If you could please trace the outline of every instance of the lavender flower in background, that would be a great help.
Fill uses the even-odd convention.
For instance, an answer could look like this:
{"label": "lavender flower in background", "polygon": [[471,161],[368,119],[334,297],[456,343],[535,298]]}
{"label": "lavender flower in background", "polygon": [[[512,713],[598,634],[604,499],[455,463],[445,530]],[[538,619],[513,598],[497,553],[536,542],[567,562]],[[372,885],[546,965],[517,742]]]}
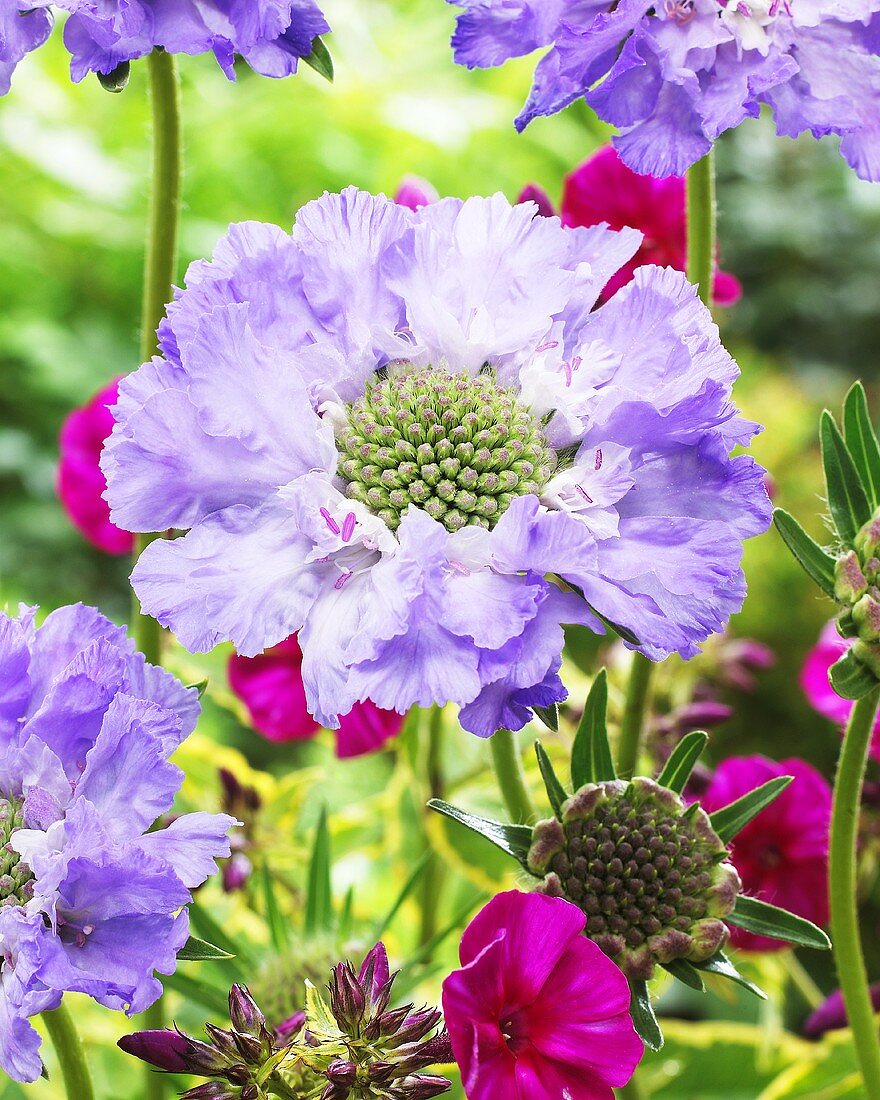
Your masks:
{"label": "lavender flower in background", "polygon": [[233,226],[210,262],[194,263],[161,328],[163,354],[122,382],[115,429],[102,456],[113,522],[134,530],[190,529],[186,537],[153,543],[142,555],[131,578],[142,605],[194,652],[228,640],[249,657],[299,631],[306,699],[317,721],[331,728],[361,699],[402,713],[415,704],[457,702],[465,728],[484,736],[525,725],[531,710],[566,697],[559,675],[564,623],[581,623],[603,634],[603,615],[630,633],[630,643],[655,660],[675,651],[688,658],[743,603],[742,540],[767,528],[769,509],[760,466],[730,452],[759,429],[741,418],[730,397],[737,369],[694,289],[678,271],[645,268],[607,304],[592,309],[612,274],[636,252],[641,236],[632,230],[567,229],[501,197],[441,201],[415,212],[352,188],[304,207],[292,235],[258,222]]}
{"label": "lavender flower in background", "polygon": [[146,831],[170,807],[184,774],[167,759],[193,729],[199,712],[197,691],[185,688],[167,672],[148,664],[124,633],[92,608],[76,605],[55,610],[37,629],[33,610],[23,610],[17,619],[0,614],[0,981],[0,1065],[14,1080],[33,1081],[41,1074],[40,1039],[26,1018],[59,1005],[63,991],[83,992],[108,1007],[138,1014],[163,992],[153,972],[173,973],[177,953],[187,940],[189,891],[216,870],[215,858],[230,854],[226,833],[234,819],[223,815],[186,814],[162,830]]}
{"label": "lavender flower in background", "polygon": [[537,67],[531,94],[515,125],[521,130],[537,116],[554,114],[583,96],[601,119],[620,129],[614,143],[624,162],[636,171],[660,177],[680,174],[708,152],[719,135],[770,106],[779,135],[793,137],[808,130],[816,137],[841,134],[841,153],[862,179],[880,180],[880,140],[875,122],[880,102],[879,0],[750,0],[749,4],[714,0],[628,0],[614,5],[605,0],[447,0],[462,10],[452,42],[456,62],[471,68],[495,66],[543,47],[550,48]]}

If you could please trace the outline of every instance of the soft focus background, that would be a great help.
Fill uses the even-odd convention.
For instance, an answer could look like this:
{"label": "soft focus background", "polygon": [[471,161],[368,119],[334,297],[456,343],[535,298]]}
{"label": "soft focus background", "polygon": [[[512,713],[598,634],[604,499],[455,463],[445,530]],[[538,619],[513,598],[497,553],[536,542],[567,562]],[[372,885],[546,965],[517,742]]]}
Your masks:
{"label": "soft focus background", "polygon": [[[54,495],[58,429],[66,413],[115,376],[136,366],[147,147],[145,72],[136,64],[125,94],[110,96],[93,79],[72,87],[58,33],[51,44],[20,67],[0,118],[0,604],[91,602],[122,622],[128,612],[127,563],[91,549],[69,524]],[[238,86],[228,84],[210,57],[182,60],[187,156],[181,264],[207,254],[230,221],[261,218],[289,227],[300,204],[349,184],[392,193],[408,173],[426,177],[443,195],[518,194],[524,183],[538,182],[558,201],[563,176],[603,141],[606,133],[581,104],[516,136],[511,121],[528,90],[532,61],[472,74],[453,66],[448,45],[454,14],[439,0],[325,0],[337,75],[332,88],[310,70],[279,84],[242,71]],[[720,318],[726,341],[743,366],[739,403],[768,428],[753,450],[772,474],[776,499],[821,537],[821,482],[815,441],[817,413],[826,403],[835,409],[854,376],[873,388],[880,317],[880,188],[855,180],[829,143],[779,141],[758,121],[726,137],[718,146],[722,262],[744,282],[744,300]],[[268,861],[283,888],[285,912],[292,914],[288,971],[298,975],[296,955],[311,954],[301,936],[305,867],[322,804],[329,806],[337,909],[352,889],[352,917],[344,936],[363,947],[428,844],[448,866],[442,903],[431,928],[420,927],[417,884],[384,933],[414,997],[436,999],[439,977],[453,965],[459,929],[471,910],[506,881],[508,867],[491,851],[432,820],[422,827],[422,761],[414,727],[384,754],[352,762],[335,762],[330,740],[274,747],[250,731],[225,679],[225,653],[199,659],[175,652],[171,662],[186,680],[210,677],[205,719],[180,761],[189,773],[184,800],[194,808],[215,808],[220,792],[216,766],[224,764],[263,795],[256,862]],[[717,993],[663,1002],[668,1015],[705,1020],[697,1028],[667,1020],[668,1048],[647,1069],[653,1096],[681,1100],[859,1096],[846,1046],[816,1048],[795,1037],[806,1010],[779,957],[742,965],[783,996],[767,1006]],[[731,632],[760,640],[777,654],[775,667],[760,674],[755,692],[727,694],[735,714],[713,734],[712,752],[806,756],[830,777],[839,741],[833,727],[810,710],[798,686],[799,669],[829,611],[772,532],[746,549],[750,596]],[[200,903],[227,931],[249,943],[248,978],[256,987],[273,968],[263,895],[254,885],[233,897],[208,886]],[[473,809],[502,813],[485,766],[486,748],[458,730],[450,714],[446,733],[448,792]],[[100,1058],[105,1098],[138,1100],[141,1069],[112,1048],[127,1022],[75,999],[90,1047],[110,1047]],[[60,1097],[52,1082],[26,1090],[0,1082],[0,1099]],[[198,1029],[209,1010],[172,1000],[178,1021]],[[802,958],[823,990],[831,988],[827,959]],[[868,947],[878,976],[877,910],[868,905]],[[589,682],[574,660],[568,673],[575,705]],[[188,963],[193,980],[224,984],[220,970]],[[827,1082],[808,1072],[824,1059]],[[576,639],[580,666],[590,645]]]}

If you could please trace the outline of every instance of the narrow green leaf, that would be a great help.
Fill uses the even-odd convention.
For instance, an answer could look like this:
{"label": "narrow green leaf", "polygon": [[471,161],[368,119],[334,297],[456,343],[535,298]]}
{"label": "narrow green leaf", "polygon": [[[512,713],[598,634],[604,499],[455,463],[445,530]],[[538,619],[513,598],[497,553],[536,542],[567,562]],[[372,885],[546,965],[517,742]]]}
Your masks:
{"label": "narrow green leaf", "polygon": [[485,838],[516,860],[526,869],[529,849],[531,845],[532,829],[528,826],[516,824],[503,824],[478,817],[440,800],[433,799],[426,803],[428,807],[456,821]]}
{"label": "narrow green leaf", "polygon": [[161,976],[162,985],[167,989],[171,989],[179,993],[189,1002],[194,1002],[203,1006],[219,1017],[228,1019],[228,992],[204,981],[192,977],[179,970],[172,974]]}
{"label": "narrow green leaf", "polygon": [[659,1051],[663,1045],[663,1036],[651,1002],[647,983],[643,981],[630,981],[631,997],[631,1015],[635,1029],[645,1044],[653,1051]]}
{"label": "narrow green leaf", "polygon": [[729,843],[741,829],[745,827],[759,812],[775,800],[792,781],[793,776],[782,776],[769,781],[726,806],[709,815],[714,829],[723,842]]}
{"label": "narrow green leaf", "polygon": [[550,802],[556,816],[561,820],[562,812],[562,806],[568,796],[560,781],[556,775],[550,760],[540,741],[535,741],[535,749],[540,770]]}
{"label": "narrow green leaf", "polygon": [[121,93],[126,87],[129,81],[130,75],[130,61],[123,61],[110,72],[105,74],[99,72],[96,74],[99,82],[104,90],[116,94]]}
{"label": "narrow green leaf", "polygon": [[265,916],[274,950],[278,953],[284,952],[290,945],[290,932],[288,924],[283,915],[279,906],[273,879],[268,865],[263,865],[260,874],[262,891],[264,902]]}
{"label": "narrow green leaf", "polygon": [[228,960],[234,957],[234,955],[206,941],[190,936],[177,955],[178,961],[201,961]]}
{"label": "narrow green leaf", "polygon": [[708,960],[691,964],[697,969],[723,977],[736,983],[761,999],[766,1000],[767,996],[760,988],[741,975],[723,952],[719,951]]}
{"label": "narrow green leaf", "polygon": [[256,965],[248,946],[242,942],[235,942],[198,900],[193,900],[188,907],[191,925],[201,938],[217,945],[229,955],[229,966],[234,968],[239,972],[238,977],[244,977],[247,970],[251,970]]}
{"label": "narrow green leaf", "polygon": [[316,830],[309,869],[304,926],[307,935],[321,931],[330,932],[333,928],[330,839],[326,807],[322,807],[321,813]]}
{"label": "narrow green leaf", "polygon": [[602,668],[597,674],[591,687],[573,744],[571,770],[573,787],[576,791],[586,784],[614,780],[616,775],[607,733],[606,715],[608,695],[606,670]]}
{"label": "narrow green leaf", "polygon": [[776,528],[793,555],[812,580],[832,599],[835,594],[835,563],[833,558],[827,553],[807,534],[794,517],[781,508],[775,508],[773,515]]}
{"label": "narrow green leaf", "polygon": [[856,465],[830,412],[824,410],[820,422],[820,440],[829,507],[836,531],[845,545],[851,546],[859,529],[871,518],[872,511]]}
{"label": "narrow green leaf", "polygon": [[880,505],[880,444],[871,421],[865,390],[861,381],[857,381],[852,386],[845,399],[843,410],[843,426],[845,442],[861,477],[872,511]]}
{"label": "narrow green leaf", "polygon": [[[338,941],[342,943],[347,942],[351,935],[353,924],[354,886],[350,885],[345,895],[338,919],[337,926],[337,931]],[[382,937],[376,937],[377,940]]]}
{"label": "narrow green leaf", "polygon": [[678,744],[670,755],[657,780],[658,784],[680,794],[683,790],[698,759],[708,742],[708,734],[702,731],[693,731],[685,736]]}
{"label": "narrow green leaf", "polygon": [[706,991],[705,985],[699,973],[691,963],[684,959],[678,959],[662,965],[665,970],[682,983],[695,990],[702,993]]}
{"label": "narrow green leaf", "polygon": [[831,943],[825,932],[810,922],[787,911],[754,898],[741,895],[737,899],[734,910],[725,920],[752,933],[778,939],[795,945],[822,950],[830,949]]}
{"label": "narrow green leaf", "polygon": [[869,668],[855,657],[851,649],[848,649],[840,659],[829,669],[829,680],[836,693],[846,699],[857,700],[861,698],[877,686],[878,681]]}
{"label": "narrow green leaf", "polygon": [[548,707],[533,706],[532,709],[534,713],[542,722],[545,726],[553,732],[558,732],[559,728],[559,713],[557,704],[555,703]]}
{"label": "narrow green leaf", "polygon": [[320,36],[316,36],[313,40],[310,54],[303,58],[303,61],[316,71],[320,75],[332,83],[334,79],[334,66],[330,52]]}
{"label": "narrow green leaf", "polygon": [[414,888],[429,862],[434,855],[431,849],[424,852],[407,878],[402,888],[388,911],[375,927],[371,937],[371,942],[376,942],[382,938],[401,907]]}

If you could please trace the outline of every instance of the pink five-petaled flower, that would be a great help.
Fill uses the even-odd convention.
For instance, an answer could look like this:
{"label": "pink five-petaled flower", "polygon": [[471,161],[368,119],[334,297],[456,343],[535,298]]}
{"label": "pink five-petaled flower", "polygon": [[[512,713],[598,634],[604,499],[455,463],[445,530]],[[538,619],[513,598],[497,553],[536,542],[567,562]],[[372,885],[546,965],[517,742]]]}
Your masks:
{"label": "pink five-petaled flower", "polygon": [[[254,728],[267,739],[278,742],[311,739],[322,727],[309,715],[301,669],[303,655],[296,636],[292,636],[252,659],[233,654],[229,659],[228,674],[231,689],[246,705]],[[367,700],[355,704],[347,715],[341,717],[337,737],[336,752],[341,759],[360,756],[377,750],[400,732],[404,718],[395,711],[384,710]]]}
{"label": "pink five-petaled flower", "polygon": [[[794,776],[793,783],[738,834],[731,846],[731,859],[742,879],[744,893],[786,909],[819,925],[828,922],[828,852],[832,794],[829,784],[817,770],[801,759],[791,758],[778,763],[760,755],[729,758],[721,763],[700,802],[709,813],[729,804],[767,781],[786,775]],[[731,936],[734,946],[751,951],[775,951],[785,946],[784,942],[760,936],[732,927]]]}
{"label": "pink five-petaled flower", "polygon": [[103,446],[115,423],[108,407],[116,404],[119,378],[96,394],[83,406],[72,411],[65,420],[59,436],[60,456],[57,478],[57,492],[68,517],[89,542],[109,554],[122,555],[131,553],[134,547],[134,536],[111,523],[109,507],[102,495],[106,489],[106,480],[98,464]]}
{"label": "pink five-petaled flower", "polygon": [[[854,703],[838,695],[831,686],[829,679],[829,670],[843,655],[852,643],[841,638],[832,619],[823,628],[816,644],[809,652],[802,668],[800,680],[801,686],[810,705],[817,711],[843,728],[846,724]],[[871,754],[874,759],[880,761],[880,717],[875,723]]]}
{"label": "pink five-petaled flower", "polygon": [[468,1100],[612,1100],[613,1088],[627,1084],[644,1052],[629,1015],[630,991],[622,972],[583,932],[586,917],[574,904],[559,898],[515,891],[498,894],[478,913],[463,934],[460,951],[462,969],[454,971],[443,983],[443,1007],[445,1020]]}

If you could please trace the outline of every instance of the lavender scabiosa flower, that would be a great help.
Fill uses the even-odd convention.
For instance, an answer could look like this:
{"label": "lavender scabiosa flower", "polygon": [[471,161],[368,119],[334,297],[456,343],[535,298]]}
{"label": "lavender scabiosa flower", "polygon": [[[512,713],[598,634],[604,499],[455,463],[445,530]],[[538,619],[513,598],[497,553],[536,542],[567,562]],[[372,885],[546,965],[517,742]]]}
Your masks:
{"label": "lavender scabiosa flower", "polygon": [[691,655],[743,602],[742,540],[765,529],[770,513],[759,466],[730,452],[757,432],[730,401],[737,369],[693,287],[675,270],[644,269],[608,303],[592,309],[609,278],[638,249],[639,233],[598,228],[570,230],[500,196],[438,202],[415,211],[350,188],[305,206],[292,233],[254,222],[232,227],[210,263],[194,263],[160,330],[164,353],[122,382],[115,427],[102,458],[114,522],[133,530],[190,529],[183,538],[152,543],[131,576],[143,607],[196,652],[228,639],[248,657],[298,631],[307,704],[318,721],[332,728],[361,699],[402,713],[414,704],[457,702],[464,727],[482,736],[525,725],[531,710],[566,697],[559,676],[564,623],[582,623],[602,634],[609,618],[648,656]]}
{"label": "lavender scabiosa flower", "polygon": [[841,154],[863,179],[880,180],[880,144],[874,122],[880,100],[880,48],[877,35],[880,2],[875,0],[627,0],[614,4],[604,0],[447,0],[462,10],[452,42],[456,61],[471,68],[494,66],[542,47],[550,48],[538,65],[531,94],[515,125],[521,130],[537,116],[553,114],[583,96],[601,118],[620,129],[614,144],[625,163],[638,172],[655,176],[679,175],[708,152],[720,134],[770,106],[779,135],[792,137],[809,130],[816,137],[841,134]]}
{"label": "lavender scabiosa flower", "polygon": [[197,690],[185,688],[168,673],[147,663],[124,633],[92,608],[77,605],[56,610],[37,629],[33,610],[22,610],[19,619],[0,614],[0,1057],[0,1065],[14,1080],[33,1081],[41,1074],[40,1039],[26,1019],[59,1004],[63,991],[83,992],[107,1007],[138,1013],[148,1007],[163,991],[153,972],[171,973],[187,936],[189,891],[216,870],[215,858],[230,854],[225,833],[234,820],[224,815],[188,814],[177,818],[168,828],[146,831],[169,808],[184,776],[167,758],[194,728],[199,710]]}

